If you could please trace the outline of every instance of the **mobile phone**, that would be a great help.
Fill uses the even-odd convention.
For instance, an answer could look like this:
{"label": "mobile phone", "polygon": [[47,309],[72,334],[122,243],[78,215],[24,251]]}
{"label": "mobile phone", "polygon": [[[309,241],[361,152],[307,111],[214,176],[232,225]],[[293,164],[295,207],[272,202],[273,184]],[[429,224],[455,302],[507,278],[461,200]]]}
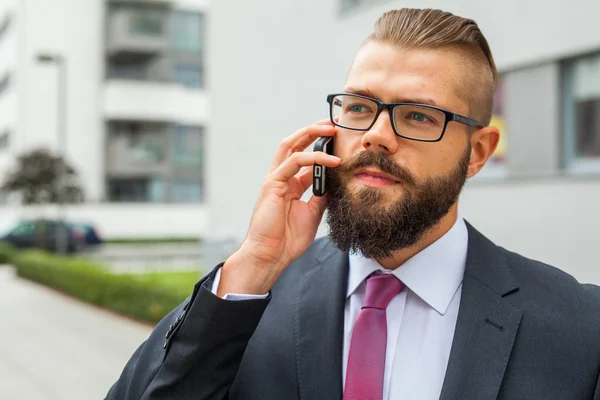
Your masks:
{"label": "mobile phone", "polygon": [[[315,164],[313,171],[313,194],[320,197],[324,195],[327,190],[326,177],[327,170],[325,165]],[[313,150],[325,152],[326,154],[333,155],[333,136],[328,136],[319,138],[315,144]]]}

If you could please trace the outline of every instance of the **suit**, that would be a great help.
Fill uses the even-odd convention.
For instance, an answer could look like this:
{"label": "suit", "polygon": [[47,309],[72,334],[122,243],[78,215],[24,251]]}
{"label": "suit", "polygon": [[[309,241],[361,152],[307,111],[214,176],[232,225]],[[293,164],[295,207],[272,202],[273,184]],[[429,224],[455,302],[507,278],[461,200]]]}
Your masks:
{"label": "suit", "polygon": [[[108,394],[107,399],[130,400],[153,399],[342,399],[342,353],[344,306],[348,273],[348,254],[339,251],[326,237],[315,241],[305,254],[287,268],[272,289],[267,299],[228,301],[216,297],[210,290],[216,269],[196,285],[192,296],[159,323],[147,341],[139,347]],[[468,224],[469,236],[468,251],[457,323],[440,400],[545,399],[581,399],[600,400],[600,287],[579,283],[571,276],[555,268],[520,256],[495,245]]]}

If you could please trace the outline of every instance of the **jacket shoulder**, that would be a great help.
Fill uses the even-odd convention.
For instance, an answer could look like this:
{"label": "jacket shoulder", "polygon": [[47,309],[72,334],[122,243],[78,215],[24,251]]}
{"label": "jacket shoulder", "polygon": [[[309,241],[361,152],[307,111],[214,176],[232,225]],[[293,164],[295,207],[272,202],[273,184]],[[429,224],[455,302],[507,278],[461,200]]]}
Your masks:
{"label": "jacket shoulder", "polygon": [[533,302],[537,298],[540,303],[550,306],[558,306],[557,311],[566,308],[575,313],[586,313],[600,323],[600,286],[593,284],[579,282],[574,276],[559,268],[518,254],[501,247],[497,247],[503,254],[510,268],[519,281],[521,293],[529,293]]}

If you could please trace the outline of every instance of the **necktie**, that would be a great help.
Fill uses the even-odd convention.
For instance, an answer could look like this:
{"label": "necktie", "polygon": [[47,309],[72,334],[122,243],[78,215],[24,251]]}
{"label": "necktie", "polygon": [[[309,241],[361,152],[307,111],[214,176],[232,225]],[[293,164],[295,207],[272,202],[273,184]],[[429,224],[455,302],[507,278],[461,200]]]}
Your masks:
{"label": "necktie", "polygon": [[350,344],[344,394],[344,400],[381,400],[383,396],[383,381],[384,377],[387,336],[386,308],[392,299],[404,288],[404,284],[392,274],[378,274],[369,276],[366,282],[366,295],[360,312],[354,324]]}

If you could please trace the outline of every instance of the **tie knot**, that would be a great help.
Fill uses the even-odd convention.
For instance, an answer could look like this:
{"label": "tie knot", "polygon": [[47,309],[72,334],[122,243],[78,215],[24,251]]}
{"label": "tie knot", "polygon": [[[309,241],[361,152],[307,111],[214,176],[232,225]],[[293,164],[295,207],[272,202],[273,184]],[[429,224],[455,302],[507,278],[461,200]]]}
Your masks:
{"label": "tie knot", "polygon": [[392,274],[374,274],[367,278],[366,283],[366,296],[363,304],[363,308],[373,308],[385,310],[393,298],[404,289],[404,284],[396,277]]}

